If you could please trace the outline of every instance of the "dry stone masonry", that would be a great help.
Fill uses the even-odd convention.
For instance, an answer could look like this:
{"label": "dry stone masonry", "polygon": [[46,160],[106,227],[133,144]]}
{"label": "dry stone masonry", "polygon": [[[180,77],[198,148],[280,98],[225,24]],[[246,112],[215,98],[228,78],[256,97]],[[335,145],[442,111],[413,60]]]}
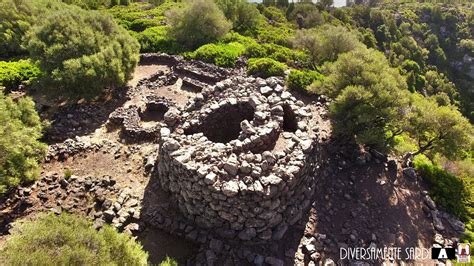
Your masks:
{"label": "dry stone masonry", "polygon": [[109,127],[115,127],[120,126],[122,135],[126,140],[135,142],[142,141],[151,141],[155,140],[159,137],[159,133],[162,126],[173,126],[176,122],[176,115],[178,111],[173,102],[163,97],[149,95],[144,97],[143,106],[137,106],[133,105],[126,108],[125,107],[121,107],[115,110],[109,117]]}
{"label": "dry stone masonry", "polygon": [[244,241],[262,241],[281,239],[289,226],[298,221],[309,206],[314,187],[312,180],[318,167],[318,137],[308,128],[308,123],[312,116],[310,109],[284,89],[284,83],[282,79],[272,77],[267,79],[237,76],[204,88],[193,100],[189,101],[174,127],[160,127],[160,147],[157,173],[163,188],[171,192],[184,216],[203,229],[210,229],[222,238]]}

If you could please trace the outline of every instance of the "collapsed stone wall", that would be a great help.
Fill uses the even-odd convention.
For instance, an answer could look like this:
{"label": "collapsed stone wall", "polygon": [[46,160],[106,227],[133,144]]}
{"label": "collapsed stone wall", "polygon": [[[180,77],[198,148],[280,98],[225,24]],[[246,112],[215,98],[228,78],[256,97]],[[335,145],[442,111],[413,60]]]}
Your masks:
{"label": "collapsed stone wall", "polygon": [[157,173],[163,188],[171,192],[184,216],[199,226],[209,229],[224,238],[242,241],[263,241],[282,238],[288,227],[298,221],[309,206],[314,187],[313,177],[319,164],[318,155],[319,148],[317,135],[313,134],[308,127],[308,123],[312,116],[310,109],[284,89],[282,79],[272,77],[265,80],[258,78],[237,76],[207,87],[190,102],[181,114],[180,122],[173,128],[162,127],[160,131],[160,146]]}
{"label": "collapsed stone wall", "polygon": [[[123,138],[130,142],[154,141],[158,138],[161,127],[167,126],[172,127],[176,122],[178,110],[173,102],[163,97],[149,95],[144,97],[143,106],[137,106],[133,105],[127,108],[123,107],[118,108],[110,115],[108,124],[109,128],[121,127],[121,133]],[[154,122],[152,126],[147,127],[143,126],[143,122],[147,122],[149,121]]]}

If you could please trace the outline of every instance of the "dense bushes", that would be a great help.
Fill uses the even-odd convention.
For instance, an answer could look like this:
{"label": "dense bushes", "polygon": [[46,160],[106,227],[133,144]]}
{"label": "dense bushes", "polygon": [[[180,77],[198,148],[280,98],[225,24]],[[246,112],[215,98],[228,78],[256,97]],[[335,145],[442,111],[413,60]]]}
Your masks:
{"label": "dense bushes", "polygon": [[191,57],[197,59],[202,60],[206,62],[213,63],[219,66],[228,67],[233,67],[240,56],[245,50],[245,46],[237,42],[230,42],[232,43],[225,44],[221,43],[217,44],[207,44],[202,46],[192,53],[191,52]]}
{"label": "dense bushes", "polygon": [[302,70],[292,70],[289,74],[287,78],[287,85],[289,89],[306,91],[306,88],[314,82],[314,81],[323,79],[323,75],[315,71],[306,70],[300,71]]}
{"label": "dense bushes", "polygon": [[286,69],[287,68],[285,64],[281,63],[269,58],[252,58],[248,60],[248,73],[254,75],[264,78],[265,78],[272,76],[283,76]]}
{"label": "dense bushes", "polygon": [[59,2],[46,0],[30,1],[0,0],[0,57],[10,57],[29,54],[28,53],[24,46],[23,39],[28,31],[30,30],[31,26],[35,24],[39,16],[44,16],[51,12],[60,9],[62,5]]}
{"label": "dense bushes", "polygon": [[334,63],[326,65],[322,72],[327,75],[323,82],[316,81],[308,89],[319,94],[324,94],[335,99],[330,108],[330,112],[336,134],[355,137],[358,143],[384,149],[387,143],[387,136],[399,131],[403,120],[403,108],[408,102],[408,95],[407,85],[397,69],[391,68],[387,60],[383,54],[371,49],[361,48],[340,55]]}
{"label": "dense bushes", "polygon": [[127,265],[147,265],[147,254],[143,251],[141,246],[133,240],[130,236],[118,233],[115,229],[106,224],[98,233],[87,220],[72,215],[64,214],[57,216],[51,214],[49,215],[41,215],[34,221],[23,220],[16,223],[9,238],[6,243],[4,248],[0,254],[2,261],[9,265]]}
{"label": "dense bushes", "polygon": [[139,44],[125,30],[114,23],[111,17],[95,11],[86,11],[74,6],[69,6],[66,9],[52,13],[48,18],[39,22],[32,30],[28,37],[27,47],[33,59],[38,60],[41,69],[45,75],[43,80],[48,87],[52,86],[60,90],[62,94],[94,96],[101,92],[104,88],[124,85],[131,76],[138,61]]}
{"label": "dense bushes", "polygon": [[162,52],[166,53],[173,54],[179,53],[182,49],[177,45],[175,40],[168,34],[169,28],[168,26],[156,26],[148,28],[141,32],[135,34],[135,38],[136,37],[140,45],[140,52]]}
{"label": "dense bushes", "polygon": [[38,176],[39,172],[38,160],[45,154],[46,146],[37,140],[41,137],[42,126],[40,119],[34,108],[34,102],[29,98],[21,98],[17,100],[13,100],[10,96],[5,96],[0,90],[0,126],[0,164],[0,194],[5,192],[9,187],[18,185],[21,181],[28,181],[32,180]]}
{"label": "dense bushes", "polygon": [[[447,172],[437,165],[433,165],[425,156],[417,156],[413,162],[415,167],[429,186],[430,194],[436,202],[448,211],[466,221],[469,217],[468,207],[474,202],[474,191],[468,191],[467,186],[463,180]],[[474,213],[470,214],[474,216]]]}
{"label": "dense bushes", "polygon": [[[416,169],[427,183],[430,194],[435,202],[444,209],[460,218],[466,225],[464,240],[470,242],[474,242],[474,181],[472,178],[473,171],[472,161],[456,162],[458,170],[456,170],[456,176],[448,172],[439,165],[430,161],[424,156],[417,156],[413,162]],[[465,168],[465,166],[472,168],[467,173],[459,170],[459,168]]]}
{"label": "dense bushes", "polygon": [[342,26],[337,26],[325,25],[315,29],[305,30],[301,30],[296,33],[296,37],[294,39],[294,43],[295,47],[302,49],[308,52],[314,65],[319,65],[327,61],[333,61],[337,59],[338,55],[355,49],[362,46],[358,38],[357,34],[348,30]]}
{"label": "dense bushes", "polygon": [[10,62],[0,61],[0,87],[3,86],[8,90],[12,90],[17,89],[20,84],[24,84],[28,85],[32,81],[40,75],[40,71],[38,67],[30,62],[29,60],[19,60]]}
{"label": "dense bushes", "polygon": [[176,8],[166,13],[171,26],[171,34],[176,40],[180,44],[188,48],[194,49],[201,45],[215,41],[225,35],[231,29],[231,23],[227,20],[222,12],[213,0],[202,0],[190,1],[188,0],[184,8]]}
{"label": "dense bushes", "polygon": [[255,4],[249,3],[247,1],[237,0],[216,0],[217,4],[223,12],[227,19],[232,22],[234,30],[238,32],[245,33],[251,33],[257,28],[260,23],[262,16],[257,8]]}

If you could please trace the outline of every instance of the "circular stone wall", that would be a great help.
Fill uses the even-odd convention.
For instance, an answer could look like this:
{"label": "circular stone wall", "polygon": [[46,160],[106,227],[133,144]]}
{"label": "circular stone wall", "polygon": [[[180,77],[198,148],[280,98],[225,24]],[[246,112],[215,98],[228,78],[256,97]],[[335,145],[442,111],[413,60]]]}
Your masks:
{"label": "circular stone wall", "polygon": [[222,237],[244,241],[281,239],[288,228],[302,217],[303,211],[309,207],[314,185],[313,178],[318,165],[317,156],[319,147],[316,136],[310,133],[307,125],[311,115],[310,109],[283,89],[283,80],[275,78],[264,79],[249,77],[235,77],[205,88],[196,98],[189,102],[181,116],[180,122],[173,129],[161,128],[160,141],[160,157],[157,169],[161,184],[177,201],[180,211],[190,220],[199,226],[210,229]]}

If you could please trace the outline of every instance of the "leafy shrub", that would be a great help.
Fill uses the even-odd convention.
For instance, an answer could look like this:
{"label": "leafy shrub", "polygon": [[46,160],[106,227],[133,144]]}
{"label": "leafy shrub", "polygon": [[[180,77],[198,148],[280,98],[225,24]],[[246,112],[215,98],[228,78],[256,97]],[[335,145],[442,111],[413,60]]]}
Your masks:
{"label": "leafy shrub", "polygon": [[40,16],[47,16],[50,12],[61,9],[62,5],[58,2],[45,0],[29,1],[3,0],[0,3],[0,57],[11,57],[21,55],[25,55],[29,52],[24,48],[23,38]]}
{"label": "leafy shrub", "polygon": [[435,202],[444,208],[449,212],[455,215],[464,221],[469,221],[470,219],[474,219],[474,211],[471,206],[474,202],[474,192],[472,184],[469,186],[469,177],[464,180],[447,172],[438,165],[432,163],[424,156],[416,156],[413,162],[416,169],[427,183],[428,182],[430,194]]}
{"label": "leafy shrub", "polygon": [[320,94],[324,94],[335,99],[330,108],[330,115],[333,120],[334,133],[348,137],[355,138],[358,143],[382,149],[386,148],[387,140],[391,137],[386,135],[391,132],[398,132],[405,118],[402,111],[409,101],[407,85],[397,69],[391,68],[385,56],[380,52],[371,49],[361,48],[340,55],[334,63],[326,65],[323,71],[325,77],[323,82],[317,80],[307,89]]}
{"label": "leafy shrub", "polygon": [[179,44],[192,49],[207,43],[213,42],[222,37],[231,29],[231,23],[227,21],[224,15],[213,0],[198,0],[192,1],[188,0],[185,7],[171,10],[167,13],[167,17],[171,25],[171,35],[176,39]]}
{"label": "leafy shrub", "polygon": [[236,42],[237,42],[245,46],[246,47],[254,45],[258,45],[257,41],[253,38],[245,36],[242,35],[236,32],[231,31],[221,38],[221,42],[225,43]]}
{"label": "leafy shrub", "polygon": [[300,50],[291,49],[280,45],[274,44],[261,44],[266,50],[266,56],[273,59],[287,64],[292,66],[299,67],[305,67],[309,65],[310,60],[308,55],[304,52]]}
{"label": "leafy shrub", "polygon": [[287,85],[289,89],[298,90],[303,90],[305,91],[307,87],[317,80],[321,80],[323,79],[323,75],[315,71],[306,70],[300,71],[302,70],[292,70],[287,78]]}
{"label": "leafy shrub", "polygon": [[311,28],[323,24],[324,20],[316,5],[312,3],[298,3],[294,5],[294,9],[288,14],[288,19],[297,23],[300,28]]}
{"label": "leafy shrub", "polygon": [[28,49],[33,59],[38,60],[40,68],[44,73],[44,85],[52,86],[60,90],[63,94],[87,96],[94,96],[100,93],[104,88],[124,85],[131,76],[138,61],[139,44],[121,27],[114,23],[111,17],[97,11],[86,11],[74,6],[68,6],[63,10],[54,12],[35,26],[28,38]]}
{"label": "leafy shrub", "polygon": [[9,187],[18,185],[21,181],[30,181],[36,178],[39,173],[39,169],[38,160],[44,156],[46,150],[46,146],[37,140],[41,137],[42,126],[40,119],[35,110],[33,101],[29,98],[25,97],[14,101],[10,96],[5,96],[0,90],[0,126],[0,194],[5,192]]}
{"label": "leafy shrub", "polygon": [[256,43],[248,46],[247,47],[245,53],[248,57],[253,58],[260,58],[268,56],[267,51],[263,45]]}
{"label": "leafy shrub", "polygon": [[178,262],[175,260],[167,256],[164,261],[163,260],[160,264],[160,266],[178,266]]}
{"label": "leafy shrub", "polygon": [[468,219],[469,215],[466,208],[469,203],[470,192],[466,190],[462,179],[450,174],[440,167],[431,163],[425,156],[417,156],[413,162],[415,168],[421,175],[428,184],[430,194],[434,201],[451,213],[459,217],[465,221]]}
{"label": "leafy shrub", "polygon": [[29,60],[21,60],[14,62],[10,62],[0,61],[0,86],[4,86],[8,90],[12,90],[17,89],[19,85],[23,83],[28,84],[40,75],[40,71],[38,67],[30,62]]}
{"label": "leafy shrub", "polygon": [[361,43],[358,39],[358,36],[354,33],[341,26],[325,25],[315,29],[297,31],[294,41],[295,47],[306,50],[310,55],[312,60],[315,65],[319,65],[326,61],[333,61],[337,59],[338,55],[355,49],[361,47]]}
{"label": "leafy shrub", "polygon": [[248,68],[247,70],[249,74],[255,75],[260,77],[265,78],[272,76],[283,76],[285,71],[287,68],[285,64],[276,61],[270,58],[252,58],[248,60]]}
{"label": "leafy shrub", "polygon": [[272,6],[268,7],[263,7],[263,9],[261,11],[264,16],[269,20],[274,22],[278,22],[282,23],[287,22],[286,17],[282,10]]}
{"label": "leafy shrub", "polygon": [[200,47],[195,51],[191,53],[191,57],[197,59],[202,60],[206,62],[213,63],[219,66],[228,67],[234,67],[237,60],[245,50],[244,46],[241,44],[236,42],[232,42],[227,44],[207,44]]}
{"label": "leafy shrub", "polygon": [[276,27],[278,26],[273,26],[269,24],[267,24],[257,29],[257,39],[262,43],[272,43],[281,45],[285,46],[289,46],[291,38],[293,37],[294,31],[292,28],[284,26]]}
{"label": "leafy shrub", "polygon": [[73,4],[78,6],[84,9],[93,9],[106,8],[111,6],[114,1],[110,0],[62,0],[62,2],[64,2],[68,4]]}
{"label": "leafy shrub", "polygon": [[460,47],[464,48],[468,53],[473,54],[474,54],[474,40],[464,39],[460,41]]}
{"label": "leafy shrub", "polygon": [[140,52],[162,52],[171,54],[175,54],[181,52],[182,48],[177,45],[175,40],[168,34],[169,28],[168,26],[157,26],[155,27],[148,28],[141,32],[136,34],[136,38],[140,45]]}
{"label": "leafy shrub", "polygon": [[159,26],[160,26],[159,22],[153,19],[142,18],[138,18],[138,19],[133,20],[129,25],[128,29],[136,32],[140,32],[152,27]]}
{"label": "leafy shrub", "polygon": [[[146,1],[150,3],[140,2],[136,2],[126,6],[118,5],[106,10],[109,13],[113,15],[118,24],[122,26],[127,29],[139,32],[145,30],[146,28],[158,26],[162,25],[162,21],[166,20],[165,14],[168,10],[182,6],[182,3],[178,3],[171,1],[167,1],[157,6],[150,1]],[[152,2],[158,2],[157,0]]]}
{"label": "leafy shrub", "polygon": [[66,169],[65,168],[64,173],[63,175],[66,180],[70,178],[73,174],[73,171],[70,169]]}
{"label": "leafy shrub", "polygon": [[245,54],[250,58],[260,58],[267,57],[275,60],[281,62],[285,63],[291,66],[298,67],[305,67],[309,66],[309,56],[305,52],[298,50],[293,50],[289,48],[279,45],[270,43],[262,44],[255,43],[251,45],[247,46]]}
{"label": "leafy shrub", "polygon": [[252,31],[257,28],[260,22],[262,16],[259,11],[254,4],[248,3],[247,1],[235,0],[216,0],[217,4],[223,12],[226,18],[231,21],[233,25],[233,29],[239,32],[245,32]]}
{"label": "leafy shrub", "polygon": [[58,216],[52,214],[46,215],[42,214],[35,221],[21,220],[14,225],[13,231],[0,255],[8,265],[126,265],[146,265],[148,254],[143,251],[141,246],[133,240],[130,236],[119,233],[109,225],[105,225],[98,233],[87,220],[73,215],[65,214]]}

